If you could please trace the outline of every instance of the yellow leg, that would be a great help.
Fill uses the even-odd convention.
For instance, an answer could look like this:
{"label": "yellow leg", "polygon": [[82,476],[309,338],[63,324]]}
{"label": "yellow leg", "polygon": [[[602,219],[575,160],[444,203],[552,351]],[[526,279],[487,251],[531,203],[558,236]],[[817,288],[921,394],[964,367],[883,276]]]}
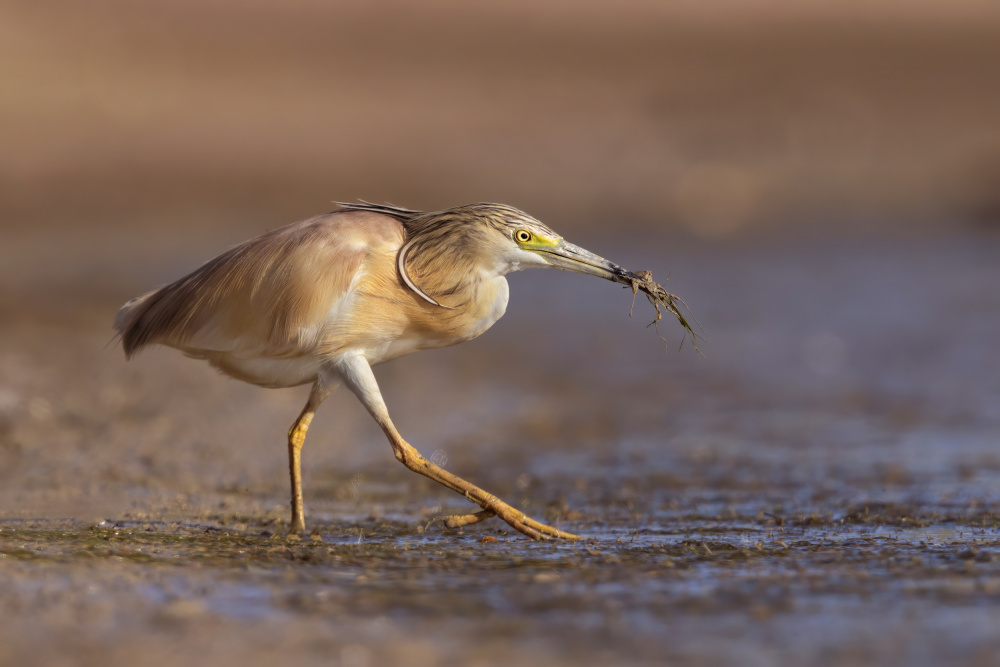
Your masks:
{"label": "yellow leg", "polygon": [[[495,496],[438,466],[424,457],[414,448],[401,438],[390,423],[386,431],[394,450],[397,459],[413,471],[423,475],[465,496],[471,501],[483,507],[483,512],[457,517],[451,517],[461,521],[474,517],[476,518],[457,525],[465,525],[483,520],[494,514],[520,532],[533,539],[545,539],[558,538],[575,540],[583,538],[574,534],[559,530],[533,520]],[[456,528],[456,525],[446,524]]]}
{"label": "yellow leg", "polygon": [[396,458],[413,471],[423,475],[461,494],[481,507],[483,512],[458,518],[459,522],[471,516],[476,518],[468,524],[488,518],[487,514],[499,517],[520,532],[534,539],[545,539],[558,538],[575,540],[583,538],[576,535],[556,529],[533,520],[495,496],[447,471],[425,458],[402,438],[391,422],[370,366],[360,352],[343,356],[338,362],[337,369],[346,384],[364,405],[386,434],[393,448]]}
{"label": "yellow leg", "polygon": [[291,486],[291,519],[289,531],[289,535],[305,535],[305,518],[301,474],[301,451],[304,444],[307,432],[316,410],[330,392],[320,381],[313,387],[306,405],[288,432],[289,467]]}
{"label": "yellow leg", "polygon": [[292,513],[289,534],[305,534],[304,509],[301,478],[301,451],[308,428],[315,413],[307,406],[291,428],[288,435],[289,465],[291,484],[291,507]]}

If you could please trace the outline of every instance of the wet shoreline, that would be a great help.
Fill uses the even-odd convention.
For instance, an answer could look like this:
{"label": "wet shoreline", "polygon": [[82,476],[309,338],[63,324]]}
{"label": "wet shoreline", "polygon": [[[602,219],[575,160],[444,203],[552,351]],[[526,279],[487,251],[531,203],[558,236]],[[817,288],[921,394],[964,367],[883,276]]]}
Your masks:
{"label": "wet shoreline", "polygon": [[1000,267],[994,260],[998,238],[945,235],[909,239],[799,238],[778,244],[699,243],[662,237],[645,255],[596,240],[593,245],[628,266],[671,269],[669,288],[685,297],[706,329],[705,356],[669,348],[627,312],[631,295],[600,282],[557,274],[512,275],[509,313],[485,337],[459,347],[409,357],[375,369],[395,423],[424,454],[538,518],[588,538],[577,544],[532,543],[494,520],[460,531],[444,530],[434,517],[471,508],[463,499],[403,469],[364,410],[344,391],[319,412],[304,453],[307,524],[316,537],[287,543],[286,429],[306,398],[302,390],[264,390],[228,380],[167,350],[154,350],[127,364],[108,342],[107,320],[117,304],[178,261],[168,257],[113,286],[62,310],[5,301],[0,338],[0,610],[0,659],[161,664],[212,659],[253,665],[291,658],[303,664],[637,664],[688,663],[985,664],[1000,653],[1000,351]]}

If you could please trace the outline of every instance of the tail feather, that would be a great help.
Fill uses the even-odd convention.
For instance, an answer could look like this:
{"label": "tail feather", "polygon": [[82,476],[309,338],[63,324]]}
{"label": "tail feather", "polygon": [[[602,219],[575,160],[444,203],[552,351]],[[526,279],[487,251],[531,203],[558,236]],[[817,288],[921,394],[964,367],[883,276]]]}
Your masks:
{"label": "tail feather", "polygon": [[136,352],[151,341],[143,341],[140,332],[144,329],[142,321],[144,316],[148,311],[152,298],[158,293],[157,289],[146,294],[128,301],[117,313],[114,320],[113,327],[121,339],[126,358],[130,359]]}

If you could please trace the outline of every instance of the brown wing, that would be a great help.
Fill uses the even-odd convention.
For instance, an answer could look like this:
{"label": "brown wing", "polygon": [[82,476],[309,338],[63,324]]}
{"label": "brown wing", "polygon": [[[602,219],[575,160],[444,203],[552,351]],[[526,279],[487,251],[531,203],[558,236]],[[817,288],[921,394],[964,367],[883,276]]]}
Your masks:
{"label": "brown wing", "polygon": [[195,354],[208,351],[284,358],[308,353],[314,349],[331,312],[348,293],[362,270],[365,257],[374,246],[401,245],[404,235],[401,224],[390,217],[368,212],[332,213],[298,222],[241,244],[209,262],[184,278],[125,304],[114,320],[128,358],[148,344],[160,343]]}

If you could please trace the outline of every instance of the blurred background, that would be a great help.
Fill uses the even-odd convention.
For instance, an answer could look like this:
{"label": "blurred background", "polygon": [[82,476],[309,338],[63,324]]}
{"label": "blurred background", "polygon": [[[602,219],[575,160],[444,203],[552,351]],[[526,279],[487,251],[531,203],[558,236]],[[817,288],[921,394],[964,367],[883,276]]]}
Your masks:
{"label": "blurred background", "polygon": [[[133,517],[223,522],[221,511],[279,523],[287,514],[284,434],[306,398],[304,389],[265,391],[225,379],[169,350],[152,350],[127,365],[111,337],[110,320],[123,301],[184,274],[245,238],[360,198],[429,211],[481,200],[522,207],[570,239],[633,270],[649,269],[688,302],[707,333],[704,358],[683,347],[675,322],[659,323],[667,347],[645,325],[651,313],[614,285],[548,271],[513,275],[508,315],[483,339],[452,349],[422,353],[376,370],[402,434],[439,462],[531,507],[566,501],[593,512],[602,526],[669,525],[675,514],[814,512],[836,518],[863,503],[898,503],[908,511],[976,516],[1000,502],[1000,4],[994,1],[648,0],[473,3],[185,0],[0,1],[0,519]],[[392,515],[414,524],[430,512],[463,503],[402,470],[363,409],[344,391],[321,410],[305,452],[305,503],[316,520]],[[946,619],[922,607],[907,607],[922,623],[898,626],[892,640],[858,637],[856,624],[882,619],[882,607],[848,608],[839,615],[840,647],[883,658],[902,641],[920,642]],[[934,649],[949,657],[996,640],[984,632],[937,637]],[[810,631],[758,635],[743,627],[750,646],[799,646]],[[48,617],[41,627],[70,627],[68,620]],[[978,618],[998,619],[994,600]]]}
{"label": "blurred background", "polygon": [[479,199],[511,202],[569,229],[581,226],[674,227],[710,237],[814,221],[880,219],[880,223],[993,219],[1000,208],[1000,89],[1000,11],[994,2],[805,2],[728,0],[713,3],[628,0],[612,5],[597,2],[489,3],[473,8],[450,2],[405,3],[274,2],[99,2],[3,2],[3,7],[0,201],[4,232],[37,227],[175,230],[211,225],[266,226],[325,210],[331,200],[364,198],[430,209]]}

